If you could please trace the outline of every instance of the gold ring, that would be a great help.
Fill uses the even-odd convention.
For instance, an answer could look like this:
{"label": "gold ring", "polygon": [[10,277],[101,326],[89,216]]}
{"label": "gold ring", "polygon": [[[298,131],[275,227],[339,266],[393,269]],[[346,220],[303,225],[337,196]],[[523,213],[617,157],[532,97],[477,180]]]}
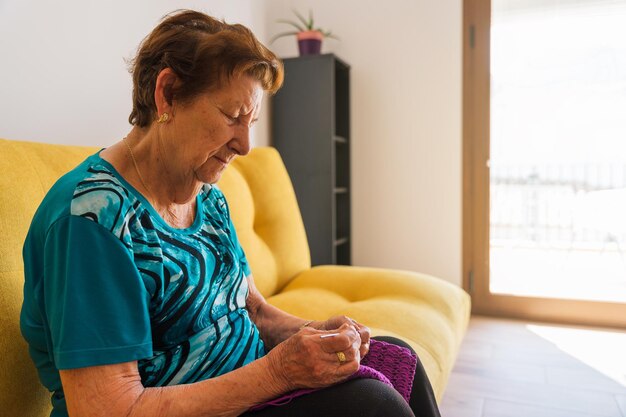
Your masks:
{"label": "gold ring", "polygon": [[336,354],[338,358],[340,364],[342,364],[346,361],[346,357],[344,353],[344,352],[336,352]]}

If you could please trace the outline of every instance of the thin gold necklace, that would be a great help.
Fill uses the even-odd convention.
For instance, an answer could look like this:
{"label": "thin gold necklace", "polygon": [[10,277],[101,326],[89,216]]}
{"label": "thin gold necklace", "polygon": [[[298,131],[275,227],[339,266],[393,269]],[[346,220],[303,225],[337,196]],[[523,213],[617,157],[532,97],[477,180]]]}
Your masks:
{"label": "thin gold necklace", "polygon": [[140,172],[136,159],[132,150],[127,140],[127,137],[124,137],[123,140],[128,150],[130,155],[136,172],[144,188],[148,191],[149,195],[150,198],[153,199],[153,193],[144,180],[143,177]]}
{"label": "thin gold necklace", "polygon": [[[154,200],[152,191],[148,186],[144,180],[140,172],[136,159],[132,150],[127,140],[127,137],[124,137],[123,140],[128,150],[132,160],[136,172],[144,188],[148,191],[149,195],[148,202],[156,208],[151,200]],[[175,221],[179,220],[177,215],[168,208],[166,211],[167,214],[172,217]]]}

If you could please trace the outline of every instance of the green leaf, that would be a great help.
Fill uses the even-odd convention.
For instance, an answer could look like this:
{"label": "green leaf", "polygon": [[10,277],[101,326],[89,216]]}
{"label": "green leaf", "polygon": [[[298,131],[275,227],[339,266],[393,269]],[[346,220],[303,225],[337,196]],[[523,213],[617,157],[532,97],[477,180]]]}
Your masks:
{"label": "green leaf", "polygon": [[333,35],[331,31],[325,31],[321,28],[318,28],[314,30],[316,30],[320,32],[324,37],[325,38],[330,38],[338,40],[340,40],[337,36]]}
{"label": "green leaf", "polygon": [[282,37],[297,35],[300,32],[291,31],[293,32],[283,32],[276,35],[271,38],[270,43],[272,43],[278,39]]}
{"label": "green leaf", "polygon": [[299,31],[297,32],[286,32],[275,36],[271,42],[272,42],[280,37],[286,36],[295,35],[299,32],[309,31],[314,30],[318,31],[325,37],[331,38],[339,40],[339,38],[333,35],[330,31],[326,31],[321,28],[314,28],[314,22],[312,10],[310,8],[308,15],[308,20],[304,18],[304,16],[294,9],[292,9],[293,12],[299,21],[299,22],[290,20],[282,19],[277,20],[278,23],[282,23],[287,24],[293,27]]}
{"label": "green leaf", "polygon": [[294,13],[297,17],[304,25],[307,29],[308,30],[312,30],[312,20],[311,22],[307,22],[305,18],[299,13],[294,9],[293,11]]}
{"label": "green leaf", "polygon": [[305,31],[307,30],[300,25],[295,22],[284,19],[280,19],[276,21],[279,23],[283,23],[291,25],[299,31]]}

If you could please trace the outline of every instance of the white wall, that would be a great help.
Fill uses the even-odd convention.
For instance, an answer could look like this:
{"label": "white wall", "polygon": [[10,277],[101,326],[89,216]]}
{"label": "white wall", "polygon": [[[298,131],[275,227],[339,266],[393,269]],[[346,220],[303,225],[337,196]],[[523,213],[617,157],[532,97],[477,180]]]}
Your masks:
{"label": "white wall", "polygon": [[[255,0],[215,0],[193,1],[155,0],[110,1],[78,0],[51,1],[41,0],[0,0],[0,137],[43,142],[107,146],[121,139],[130,129],[127,119],[131,109],[131,95],[132,83],[124,59],[133,57],[140,42],[167,12],[181,8],[190,8],[203,11],[232,23],[241,23],[251,28],[261,40],[265,41],[265,23],[262,4]],[[254,139],[257,144],[266,144],[268,140],[267,112],[263,112]]]}
{"label": "white wall", "polygon": [[[385,0],[269,0],[267,10],[268,36],[283,31],[288,27],[275,22],[280,18],[291,19],[294,8],[305,14],[312,8],[317,25],[337,33],[341,41],[326,40],[322,52],[333,52],[351,64],[352,114],[353,263],[360,265],[387,267],[419,271],[435,275],[461,285],[461,160],[462,0]],[[296,42],[292,37],[275,41],[273,49],[284,57],[297,55]]]}
{"label": "white wall", "polygon": [[[120,139],[129,129],[127,119],[130,108],[131,83],[123,58],[131,57],[140,41],[155,25],[163,14],[177,8],[197,8],[219,17],[249,26],[263,42],[286,27],[274,22],[278,18],[290,18],[293,7],[306,13],[311,7],[319,24],[331,29],[341,37],[341,41],[329,40],[324,47],[325,52],[332,51],[352,65],[352,109],[353,259],[355,264],[406,269],[433,274],[457,284],[461,284],[461,0],[315,0],[212,0],[198,1],[144,0],[122,1],[67,0],[60,2],[25,0],[0,0],[0,137],[47,142],[106,146]],[[256,130],[256,145],[268,144],[267,106]],[[283,56],[295,56],[295,39],[280,39],[272,47]]]}

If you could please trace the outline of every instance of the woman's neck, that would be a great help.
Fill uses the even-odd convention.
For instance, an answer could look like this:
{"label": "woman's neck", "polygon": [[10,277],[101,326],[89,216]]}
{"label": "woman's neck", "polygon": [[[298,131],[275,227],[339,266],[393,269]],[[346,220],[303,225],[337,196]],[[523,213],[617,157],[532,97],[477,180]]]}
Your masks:
{"label": "woman's neck", "polygon": [[101,157],[111,163],[126,180],[139,190],[166,222],[175,228],[186,228],[192,224],[195,218],[196,198],[203,184],[195,179],[192,172],[177,172],[176,166],[166,157],[168,153],[162,140],[155,129],[134,127],[128,135],[121,141],[101,152]]}

